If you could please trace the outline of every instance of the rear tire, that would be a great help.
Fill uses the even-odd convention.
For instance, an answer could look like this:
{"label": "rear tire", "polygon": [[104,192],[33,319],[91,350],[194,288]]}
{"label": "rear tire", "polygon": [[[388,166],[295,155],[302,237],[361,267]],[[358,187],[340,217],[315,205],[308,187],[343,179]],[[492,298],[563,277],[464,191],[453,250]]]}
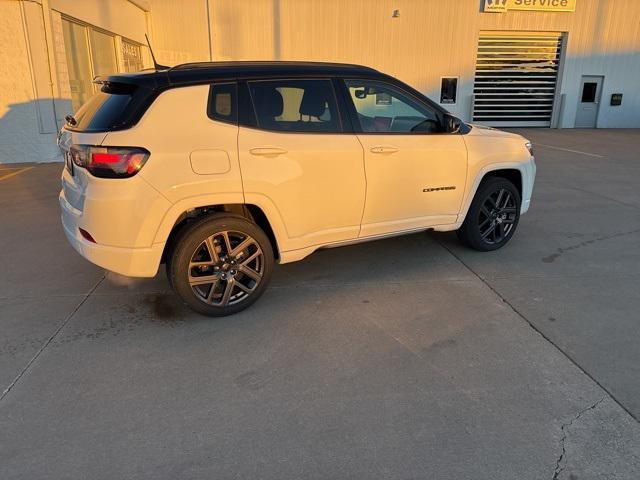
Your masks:
{"label": "rear tire", "polygon": [[479,251],[490,251],[498,249],[505,245],[514,234],[519,221],[521,200],[519,193],[515,185],[508,180],[500,177],[491,177],[483,180],[478,189],[461,227],[456,233],[461,243]]}
{"label": "rear tire", "polygon": [[215,214],[196,221],[182,230],[176,239],[167,266],[169,282],[174,290],[188,306],[199,313],[209,316],[226,316],[242,311],[255,302],[262,294],[268,285],[275,262],[272,248],[269,239],[260,228],[243,217],[226,214]]}

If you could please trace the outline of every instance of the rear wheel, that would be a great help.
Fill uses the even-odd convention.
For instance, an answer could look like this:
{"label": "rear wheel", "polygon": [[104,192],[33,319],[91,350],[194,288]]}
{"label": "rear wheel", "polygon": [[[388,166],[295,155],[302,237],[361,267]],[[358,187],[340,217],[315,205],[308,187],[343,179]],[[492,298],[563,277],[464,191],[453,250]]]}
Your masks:
{"label": "rear wheel", "polygon": [[264,291],[270,279],[274,264],[274,258],[271,245],[266,235],[258,226],[241,217],[230,216],[226,214],[208,217],[195,223],[184,229],[176,240],[168,267],[169,280],[174,290],[186,304],[199,313],[210,316],[223,316],[233,314],[245,309],[257,300]]}
{"label": "rear wheel", "polygon": [[498,177],[491,177],[482,182],[474,198],[461,228],[456,232],[458,237],[463,244],[480,251],[491,251],[502,247],[509,241],[515,232],[519,220],[521,199],[517,188],[508,180]]}

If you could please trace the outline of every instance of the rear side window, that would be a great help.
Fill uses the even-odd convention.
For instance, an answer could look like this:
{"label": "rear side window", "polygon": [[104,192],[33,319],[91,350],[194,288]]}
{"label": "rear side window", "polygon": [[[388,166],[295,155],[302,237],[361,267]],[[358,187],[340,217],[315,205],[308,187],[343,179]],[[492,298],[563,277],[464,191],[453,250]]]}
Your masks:
{"label": "rear side window", "polygon": [[286,80],[260,81],[248,82],[249,89],[257,119],[258,127],[263,129],[290,132],[303,132],[336,133],[341,132],[341,128],[335,96],[331,80],[315,80],[311,79],[297,80]]}
{"label": "rear side window", "polygon": [[211,85],[207,110],[208,117],[214,120],[237,124],[237,90],[235,81],[230,83],[219,83]]}
{"label": "rear side window", "polygon": [[83,105],[79,109],[74,116],[76,124],[72,126],[72,130],[83,131],[98,131],[109,130],[121,126],[133,99],[135,86],[119,86],[117,87],[105,85]]}

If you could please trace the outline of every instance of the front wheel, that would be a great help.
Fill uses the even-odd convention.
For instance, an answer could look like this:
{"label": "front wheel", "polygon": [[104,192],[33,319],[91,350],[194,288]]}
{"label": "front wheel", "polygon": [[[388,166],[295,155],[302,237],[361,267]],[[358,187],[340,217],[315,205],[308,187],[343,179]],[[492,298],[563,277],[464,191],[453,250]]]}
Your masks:
{"label": "front wheel", "polygon": [[174,290],[188,306],[200,313],[210,316],[223,316],[233,314],[245,309],[257,300],[264,291],[270,279],[274,264],[273,250],[265,233],[256,225],[241,217],[226,215],[214,215],[197,222],[183,230],[176,242],[168,266],[168,276]]}
{"label": "front wheel", "polygon": [[483,181],[479,187],[468,211],[465,219],[460,229],[456,232],[459,239],[463,244],[480,251],[491,251],[502,247],[510,240],[516,229],[519,220],[521,200],[518,190],[509,180],[498,177],[492,177]]}

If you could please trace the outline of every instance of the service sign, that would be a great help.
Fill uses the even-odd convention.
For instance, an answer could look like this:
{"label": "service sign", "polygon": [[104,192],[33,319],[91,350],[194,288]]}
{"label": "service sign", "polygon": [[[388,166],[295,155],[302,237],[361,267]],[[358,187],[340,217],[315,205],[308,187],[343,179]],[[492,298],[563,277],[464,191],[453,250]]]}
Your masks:
{"label": "service sign", "polygon": [[571,12],[575,11],[576,4],[576,0],[484,0],[483,7],[483,12],[488,12],[501,13],[512,10],[544,11],[551,12]]}

